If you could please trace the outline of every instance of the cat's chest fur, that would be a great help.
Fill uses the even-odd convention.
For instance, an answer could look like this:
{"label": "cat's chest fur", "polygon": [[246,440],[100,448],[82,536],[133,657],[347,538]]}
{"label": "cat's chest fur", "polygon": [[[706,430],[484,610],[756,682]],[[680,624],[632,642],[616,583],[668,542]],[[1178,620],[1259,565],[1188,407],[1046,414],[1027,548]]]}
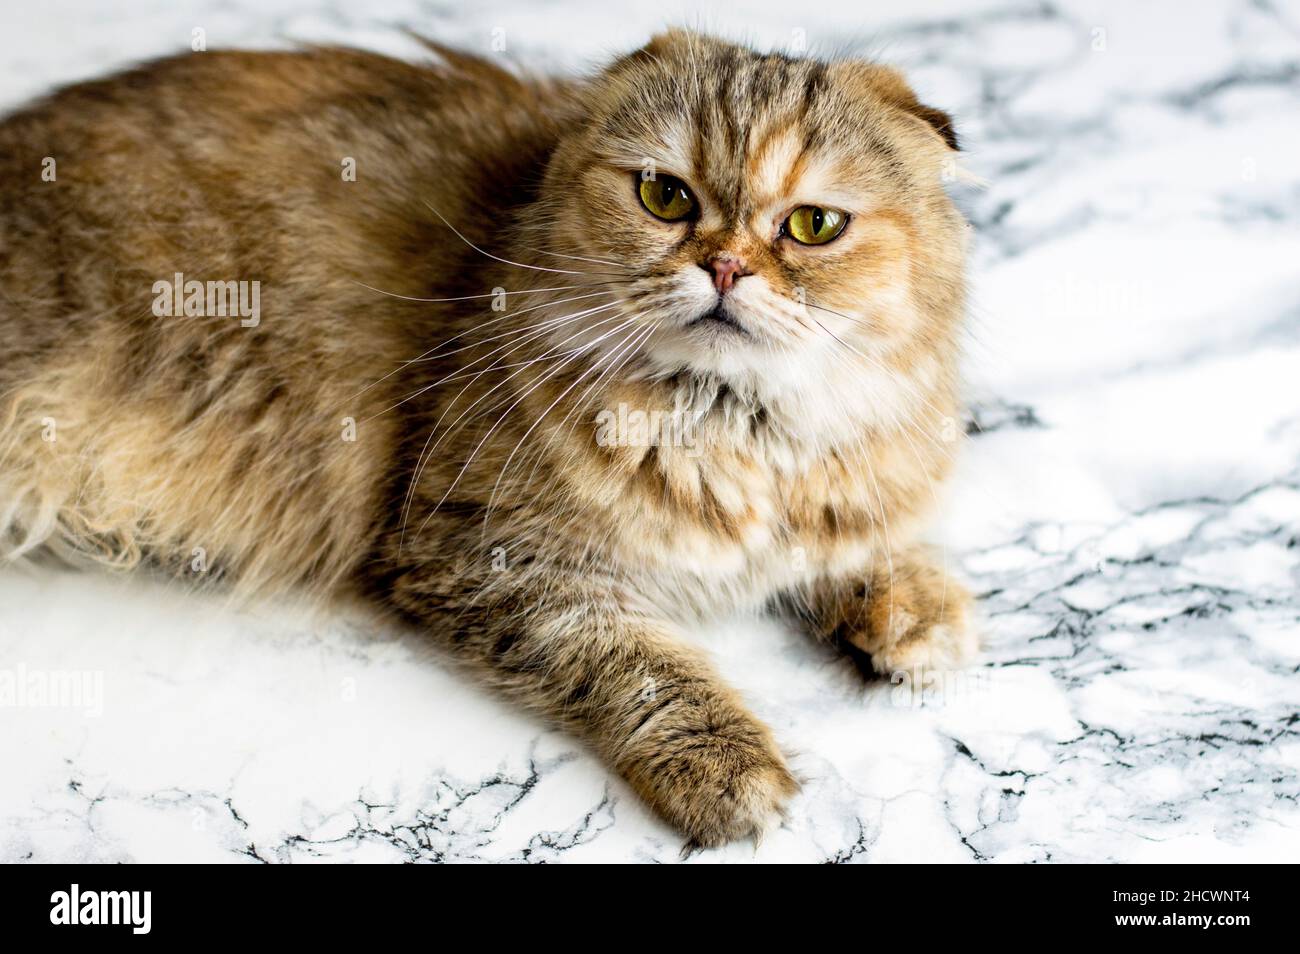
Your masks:
{"label": "cat's chest fur", "polygon": [[630,521],[619,545],[647,570],[639,578],[647,591],[658,590],[668,604],[707,613],[756,608],[775,594],[824,576],[851,573],[868,565],[878,537],[876,523],[864,508],[838,533],[832,526],[819,493],[769,474],[705,465],[699,483],[704,492],[689,501],[673,501],[647,488],[636,491],[645,521]]}
{"label": "cat's chest fur", "polygon": [[[919,499],[914,486],[925,481],[914,456],[912,466],[899,471],[894,447],[887,440],[820,454],[755,434],[754,439],[728,443],[720,441],[693,447],[669,446],[622,448],[605,456],[606,476],[597,506],[605,517],[607,549],[633,582],[635,599],[646,599],[659,608],[708,614],[758,608],[773,596],[823,577],[862,575],[891,537],[910,529],[911,513]],[[887,477],[877,477],[876,469],[893,468]]]}

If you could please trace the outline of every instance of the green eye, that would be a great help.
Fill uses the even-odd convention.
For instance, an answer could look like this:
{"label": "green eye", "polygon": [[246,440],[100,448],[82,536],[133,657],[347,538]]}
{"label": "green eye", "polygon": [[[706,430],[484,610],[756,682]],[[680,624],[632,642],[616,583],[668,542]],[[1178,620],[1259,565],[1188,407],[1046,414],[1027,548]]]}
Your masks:
{"label": "green eye", "polygon": [[695,201],[689,190],[681,180],[673,176],[657,175],[654,179],[642,179],[639,186],[639,194],[644,207],[658,218],[668,221],[676,221],[684,218],[695,209]]}
{"label": "green eye", "polygon": [[812,206],[801,206],[793,211],[786,222],[786,230],[796,241],[806,245],[816,245],[828,243],[842,232],[848,220],[848,214],[838,210]]}

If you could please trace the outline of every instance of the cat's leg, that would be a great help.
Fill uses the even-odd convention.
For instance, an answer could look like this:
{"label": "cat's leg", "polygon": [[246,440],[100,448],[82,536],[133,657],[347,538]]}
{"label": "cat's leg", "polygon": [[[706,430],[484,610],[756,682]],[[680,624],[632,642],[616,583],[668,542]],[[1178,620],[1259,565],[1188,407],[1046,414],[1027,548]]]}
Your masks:
{"label": "cat's leg", "polygon": [[623,610],[616,599],[585,581],[572,582],[558,577],[536,577],[530,582],[486,579],[465,563],[432,572],[426,564],[388,580],[388,600],[439,637],[452,651],[510,697],[568,727],[584,738],[664,817],[700,845],[711,846],[761,833],[779,820],[783,806],[797,788],[770,733],[696,651],[673,638],[667,625]]}
{"label": "cat's leg", "polygon": [[878,558],[871,567],[855,577],[821,581],[795,601],[818,635],[867,656],[872,669],[881,674],[920,669],[950,670],[969,663],[979,647],[969,616],[970,598],[966,590],[936,565],[922,548],[907,548]]}

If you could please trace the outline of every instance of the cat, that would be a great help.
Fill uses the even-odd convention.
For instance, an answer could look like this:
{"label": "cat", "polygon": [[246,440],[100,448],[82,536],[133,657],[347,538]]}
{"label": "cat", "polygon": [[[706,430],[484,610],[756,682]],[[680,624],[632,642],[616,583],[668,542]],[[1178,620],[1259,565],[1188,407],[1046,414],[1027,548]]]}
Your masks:
{"label": "cat", "polygon": [[943,188],[958,146],[950,117],[919,102],[899,72],[873,62],[769,54],[676,28],[586,78],[531,78],[433,42],[425,65],[339,48],[189,54],[62,90],[0,122],[0,529],[10,559],[36,551],[226,583],[243,593],[359,594],[423,633],[500,692],[578,734],[693,845],[709,846],[760,835],[780,819],[799,786],[772,734],[682,634],[719,614],[777,608],[880,673],[960,665],[976,650],[967,594],[917,542],[959,442],[958,374],[968,227]]}

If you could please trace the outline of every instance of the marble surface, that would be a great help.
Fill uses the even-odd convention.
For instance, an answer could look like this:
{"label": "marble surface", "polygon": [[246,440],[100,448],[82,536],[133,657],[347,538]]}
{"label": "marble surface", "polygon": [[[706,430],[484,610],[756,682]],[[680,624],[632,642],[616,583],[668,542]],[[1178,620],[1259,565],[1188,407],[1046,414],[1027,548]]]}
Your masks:
{"label": "marble surface", "polygon": [[[1262,861],[1300,858],[1300,123],[1300,8],[1274,0],[1207,2],[826,3],[763,2],[673,10],[581,0],[474,4],[381,0],[361,4],[239,0],[207,5],[148,0],[110,5],[86,1],[4,5],[0,17],[0,107],[123,63],[188,47],[200,27],[210,48],[324,38],[409,54],[400,25],[487,52],[497,29],[512,58],[545,68],[580,69],[641,41],[668,17],[771,44],[869,52],[907,68],[924,99],[957,115],[968,167],[988,185],[958,193],[977,230],[968,371],[973,437],[936,529],[950,565],[980,593],[985,652],[973,670],[918,692],[884,682],[865,687],[849,664],[769,620],[733,620],[700,637],[786,746],[804,785],[786,824],[762,843],[688,855],[688,861]],[[422,643],[350,609],[315,615],[286,606],[242,610],[147,581],[14,568],[0,571],[0,675],[63,679],[73,705],[45,707],[34,694],[0,711],[0,861],[679,861],[682,843],[583,747],[476,689]]]}

